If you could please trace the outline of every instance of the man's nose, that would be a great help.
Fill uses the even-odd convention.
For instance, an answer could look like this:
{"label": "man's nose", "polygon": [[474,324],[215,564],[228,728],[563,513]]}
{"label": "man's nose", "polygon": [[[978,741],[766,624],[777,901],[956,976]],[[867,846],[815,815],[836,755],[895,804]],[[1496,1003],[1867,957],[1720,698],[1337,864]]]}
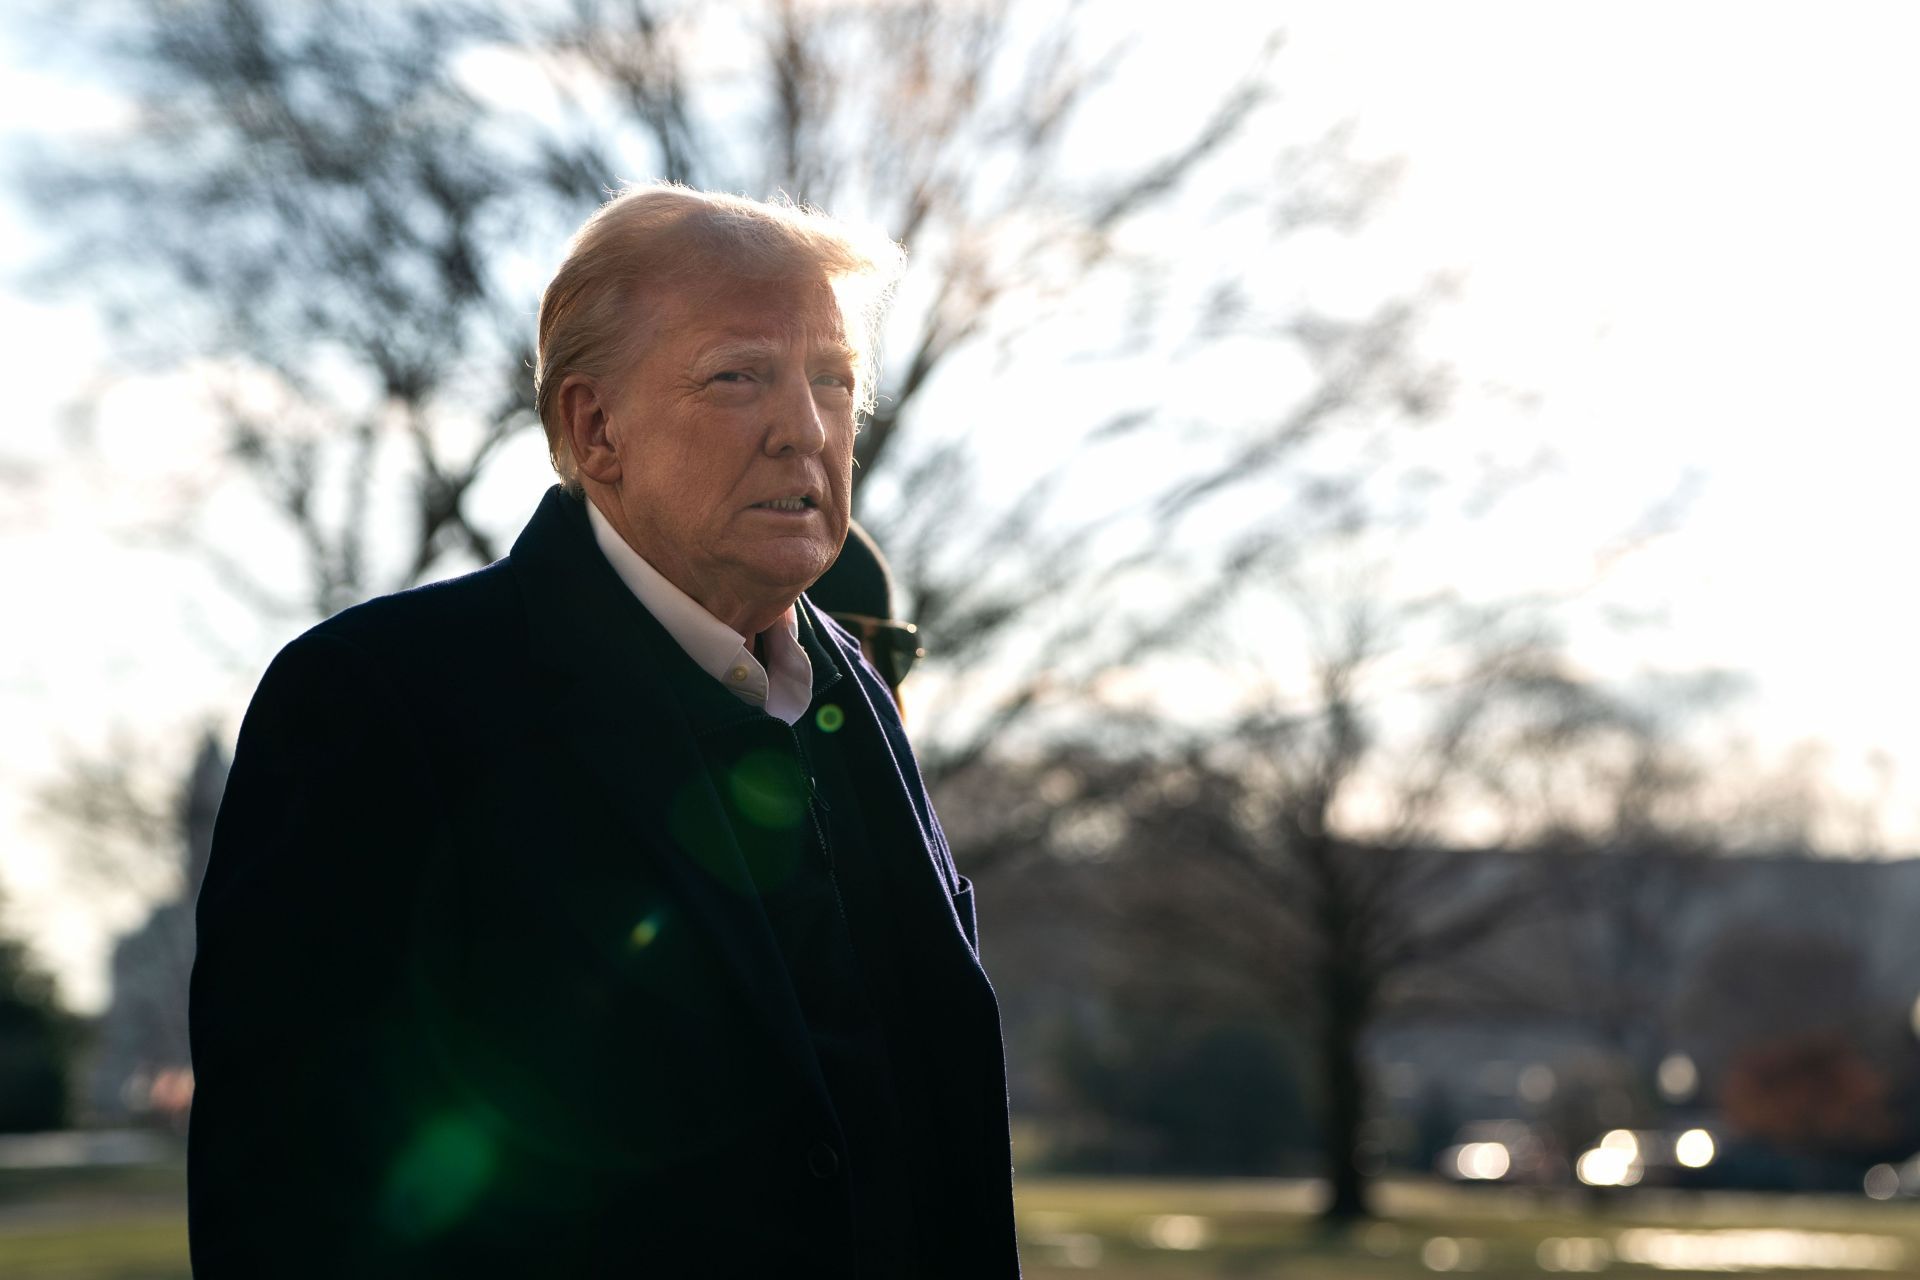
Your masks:
{"label": "man's nose", "polygon": [[811,380],[804,372],[796,372],[781,379],[770,402],[764,448],[767,453],[777,456],[792,455],[809,456],[823,451],[828,437],[828,427],[817,400]]}

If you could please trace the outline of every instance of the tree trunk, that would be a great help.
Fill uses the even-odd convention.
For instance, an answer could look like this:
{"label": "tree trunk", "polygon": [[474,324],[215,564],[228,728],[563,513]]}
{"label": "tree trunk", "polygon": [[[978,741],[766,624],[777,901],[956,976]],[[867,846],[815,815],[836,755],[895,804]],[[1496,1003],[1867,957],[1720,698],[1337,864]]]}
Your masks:
{"label": "tree trunk", "polygon": [[1368,1179],[1358,1157],[1364,1121],[1366,1080],[1360,1040],[1368,1019],[1362,977],[1336,956],[1322,975],[1322,1023],[1320,1053],[1324,1097],[1322,1150],[1330,1194],[1321,1216],[1330,1223],[1351,1221],[1371,1214]]}

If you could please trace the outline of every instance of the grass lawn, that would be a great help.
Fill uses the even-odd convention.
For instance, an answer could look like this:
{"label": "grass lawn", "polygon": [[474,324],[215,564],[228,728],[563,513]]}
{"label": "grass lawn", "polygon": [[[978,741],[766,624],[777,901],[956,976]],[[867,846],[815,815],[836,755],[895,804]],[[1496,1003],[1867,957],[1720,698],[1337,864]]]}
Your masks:
{"label": "grass lawn", "polygon": [[1391,1182],[1378,1189],[1379,1220],[1330,1234],[1312,1218],[1315,1189],[1302,1183],[1037,1180],[1023,1182],[1019,1202],[1025,1270],[1030,1280],[1061,1280],[1068,1276],[1186,1280],[1204,1277],[1274,1277],[1278,1280],[1391,1280],[1457,1274],[1490,1279],[1585,1274],[1697,1277],[1735,1273],[1837,1280],[1841,1277],[1920,1276],[1920,1214],[1911,1206],[1844,1197],[1745,1196],[1645,1191],[1598,1202],[1575,1192],[1532,1193],[1502,1188],[1464,1188],[1426,1181]]}
{"label": "grass lawn", "polygon": [[49,1171],[0,1170],[0,1276],[8,1280],[187,1280],[184,1165]]}
{"label": "grass lawn", "polygon": [[[1770,1197],[1646,1192],[1599,1204],[1571,1194],[1536,1195],[1495,1188],[1462,1189],[1429,1182],[1394,1182],[1380,1188],[1380,1220],[1334,1235],[1321,1230],[1311,1214],[1314,1190],[1309,1184],[1260,1181],[1153,1182],[1030,1178],[1020,1183],[1019,1209],[1026,1274],[1033,1280],[1098,1277],[1126,1280],[1199,1280],[1203,1277],[1273,1277],[1277,1280],[1405,1280],[1457,1274],[1488,1280],[1556,1275],[1705,1277],[1733,1272],[1817,1280],[1920,1276],[1920,1213],[1911,1205],[1842,1197]],[[49,1174],[0,1170],[0,1276],[8,1280],[185,1280],[184,1174],[178,1166]]]}

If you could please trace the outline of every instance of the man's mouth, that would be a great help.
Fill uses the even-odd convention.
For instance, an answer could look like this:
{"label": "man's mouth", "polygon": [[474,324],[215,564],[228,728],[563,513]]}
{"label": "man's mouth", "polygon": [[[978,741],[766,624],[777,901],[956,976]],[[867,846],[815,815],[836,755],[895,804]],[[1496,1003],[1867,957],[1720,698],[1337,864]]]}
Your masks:
{"label": "man's mouth", "polygon": [[796,496],[773,499],[765,502],[753,504],[755,509],[764,509],[795,512],[810,509],[815,505],[812,499],[805,496]]}

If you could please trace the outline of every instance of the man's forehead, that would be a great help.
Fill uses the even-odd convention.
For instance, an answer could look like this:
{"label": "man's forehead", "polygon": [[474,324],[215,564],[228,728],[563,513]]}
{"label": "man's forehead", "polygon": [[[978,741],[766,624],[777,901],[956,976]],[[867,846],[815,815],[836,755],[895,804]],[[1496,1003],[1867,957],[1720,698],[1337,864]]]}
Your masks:
{"label": "man's forehead", "polygon": [[839,298],[829,285],[804,282],[724,282],[716,286],[674,291],[664,302],[678,329],[696,330],[709,341],[787,343],[803,335],[818,343],[846,345],[846,317]]}
{"label": "man's forehead", "polygon": [[694,340],[692,354],[695,359],[742,359],[768,357],[796,345],[803,346],[810,356],[826,355],[851,360],[857,359],[858,351],[837,332],[804,332],[794,328],[775,330],[760,328],[725,329],[704,329],[696,325],[688,333]]}
{"label": "man's forehead", "polygon": [[753,323],[748,317],[765,316],[774,324],[788,324],[799,318],[839,319],[842,311],[838,295],[831,282],[824,279],[798,277],[748,278],[718,274],[679,280],[659,286],[655,300],[684,314],[723,317],[729,323]]}
{"label": "man's forehead", "polygon": [[684,331],[695,338],[701,351],[769,352],[793,345],[804,345],[812,352],[827,352],[852,356],[857,352],[845,336],[843,320],[836,314],[814,314],[775,313],[747,316],[730,316],[703,312],[696,306],[685,317]]}

